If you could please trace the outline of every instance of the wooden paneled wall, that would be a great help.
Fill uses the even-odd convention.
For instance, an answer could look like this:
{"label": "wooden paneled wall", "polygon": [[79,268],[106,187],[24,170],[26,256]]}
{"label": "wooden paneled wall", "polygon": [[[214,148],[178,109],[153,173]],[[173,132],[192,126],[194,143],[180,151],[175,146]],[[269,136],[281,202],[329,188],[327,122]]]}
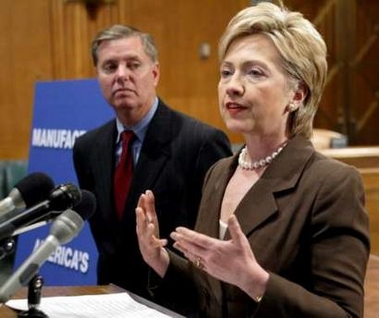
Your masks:
{"label": "wooden paneled wall", "polygon": [[[54,0],[40,0],[36,1],[24,0],[3,0],[1,4],[0,17],[0,110],[0,159],[26,159],[28,155],[28,148],[32,115],[34,85],[36,81],[89,78],[95,76],[90,56],[90,42],[98,31],[113,24],[120,23],[133,25],[153,35],[159,49],[161,76],[158,93],[171,106],[224,129],[218,110],[217,93],[218,70],[217,47],[218,40],[227,23],[234,14],[250,2],[246,0],[197,0],[193,1],[181,0],[115,0],[113,4],[99,6],[96,11],[88,11],[84,4],[76,1]],[[209,44],[211,50],[209,58],[203,60],[199,55],[199,46],[204,43]]]}
{"label": "wooden paneled wall", "polygon": [[[27,159],[31,126],[34,88],[36,81],[88,78],[95,76],[89,53],[90,41],[99,30],[116,23],[131,24],[154,35],[160,52],[161,78],[157,93],[171,106],[225,130],[218,111],[217,90],[218,73],[217,42],[230,18],[239,10],[253,2],[248,0],[114,0],[114,4],[100,5],[97,10],[87,10],[86,6],[77,0],[1,0],[0,16],[0,159]],[[314,22],[325,38],[329,49],[329,62],[330,68],[328,84],[315,121],[317,127],[335,130],[349,135],[351,141],[357,144],[379,144],[379,137],[376,124],[379,120],[378,93],[378,81],[379,65],[377,57],[378,41],[379,2],[368,0],[322,0],[316,1],[288,0],[283,2],[292,9],[301,11]],[[210,56],[204,59],[199,56],[199,49],[202,44],[210,45]],[[242,141],[242,137],[228,133],[231,141],[237,143]]]}
{"label": "wooden paneled wall", "polygon": [[52,79],[52,69],[50,22],[50,0],[31,1],[25,0],[16,1],[6,0],[0,2],[0,111],[0,159],[26,159],[27,155],[32,114],[32,104],[34,85],[35,81],[40,80]]}

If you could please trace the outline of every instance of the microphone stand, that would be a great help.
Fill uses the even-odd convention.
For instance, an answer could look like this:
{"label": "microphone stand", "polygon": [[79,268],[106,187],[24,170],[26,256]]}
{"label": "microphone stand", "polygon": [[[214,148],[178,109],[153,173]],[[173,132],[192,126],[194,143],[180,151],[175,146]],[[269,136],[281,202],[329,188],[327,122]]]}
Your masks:
{"label": "microphone stand", "polygon": [[48,317],[43,311],[39,310],[39,307],[41,299],[41,295],[43,284],[44,282],[42,277],[38,274],[36,274],[30,281],[28,284],[28,310],[26,311],[22,311],[18,313],[18,317],[29,318],[48,318]]}

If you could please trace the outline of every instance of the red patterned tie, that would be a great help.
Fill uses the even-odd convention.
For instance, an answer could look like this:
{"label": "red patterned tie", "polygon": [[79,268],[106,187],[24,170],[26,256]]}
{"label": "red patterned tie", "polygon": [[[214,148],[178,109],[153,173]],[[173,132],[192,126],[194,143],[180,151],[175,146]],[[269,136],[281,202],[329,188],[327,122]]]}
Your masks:
{"label": "red patterned tie", "polygon": [[133,156],[130,145],[135,135],[132,131],[126,131],[126,130],[121,133],[122,147],[122,151],[121,155],[120,160],[115,170],[114,181],[114,195],[116,211],[119,218],[123,217],[122,216],[125,204],[129,191],[132,177],[133,167]]}

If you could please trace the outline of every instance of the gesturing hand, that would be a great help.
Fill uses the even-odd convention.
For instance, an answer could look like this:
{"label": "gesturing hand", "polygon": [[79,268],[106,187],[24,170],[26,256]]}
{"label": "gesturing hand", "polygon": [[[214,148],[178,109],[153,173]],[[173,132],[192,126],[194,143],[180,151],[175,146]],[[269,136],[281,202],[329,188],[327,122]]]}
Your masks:
{"label": "gesturing hand", "polygon": [[167,245],[167,239],[159,239],[159,226],[157,216],[155,209],[155,201],[153,193],[148,189],[145,193],[140,196],[136,210],[136,229],[139,247],[144,260],[152,268],[162,277],[165,275],[169,262],[169,257],[167,252],[164,247]]}
{"label": "gesturing hand", "polygon": [[214,277],[225,282],[235,285],[239,287],[255,299],[263,294],[265,290],[269,275],[257,262],[246,237],[242,231],[236,217],[233,214],[228,221],[228,228],[231,236],[230,240],[226,241],[213,238],[182,227],[177,228],[170,236],[175,240],[174,247],[181,251],[186,257],[196,265]]}

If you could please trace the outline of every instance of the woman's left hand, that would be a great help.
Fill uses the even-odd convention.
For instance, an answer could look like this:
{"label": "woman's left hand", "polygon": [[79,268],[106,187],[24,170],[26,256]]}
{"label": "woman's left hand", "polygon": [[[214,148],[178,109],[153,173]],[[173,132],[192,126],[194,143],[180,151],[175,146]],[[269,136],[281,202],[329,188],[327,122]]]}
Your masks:
{"label": "woman's left hand", "polygon": [[228,228],[232,239],[226,241],[210,237],[182,227],[177,228],[170,236],[175,240],[174,247],[181,251],[194,265],[216,278],[225,282],[238,286],[253,298],[256,299],[264,294],[269,275],[257,262],[246,237],[242,231],[236,217],[233,214],[228,221]]}

